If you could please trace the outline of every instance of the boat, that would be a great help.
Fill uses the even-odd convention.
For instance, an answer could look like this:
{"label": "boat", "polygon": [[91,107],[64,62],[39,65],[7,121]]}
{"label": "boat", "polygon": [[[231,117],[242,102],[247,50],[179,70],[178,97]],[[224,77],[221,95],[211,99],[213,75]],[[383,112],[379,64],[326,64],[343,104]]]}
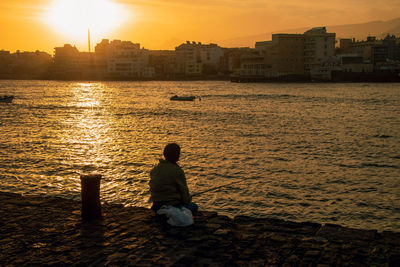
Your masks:
{"label": "boat", "polygon": [[172,96],[170,99],[170,100],[175,101],[194,101],[196,97],[194,96],[182,96],[174,95],[176,96]]}
{"label": "boat", "polygon": [[13,95],[0,95],[0,102],[7,103],[11,103],[13,101],[14,97]]}

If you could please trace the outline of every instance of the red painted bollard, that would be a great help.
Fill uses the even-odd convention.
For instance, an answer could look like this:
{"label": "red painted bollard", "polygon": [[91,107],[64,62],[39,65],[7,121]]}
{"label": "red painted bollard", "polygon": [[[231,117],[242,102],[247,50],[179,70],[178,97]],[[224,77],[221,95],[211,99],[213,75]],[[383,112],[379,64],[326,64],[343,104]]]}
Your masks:
{"label": "red painted bollard", "polygon": [[100,183],[102,175],[98,174],[92,174],[88,175],[80,175],[81,183],[81,196],[82,206],[81,213],[82,219],[86,221],[91,220],[101,219],[102,217],[101,209],[100,194]]}

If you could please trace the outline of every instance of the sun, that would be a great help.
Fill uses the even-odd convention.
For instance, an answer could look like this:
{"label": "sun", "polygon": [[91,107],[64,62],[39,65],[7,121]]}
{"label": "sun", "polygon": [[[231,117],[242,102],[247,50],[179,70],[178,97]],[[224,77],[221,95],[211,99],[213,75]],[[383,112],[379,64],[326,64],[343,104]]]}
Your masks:
{"label": "sun", "polygon": [[121,5],[109,0],[53,0],[44,16],[45,22],[50,25],[57,32],[61,34],[66,35],[71,38],[78,38],[85,37],[89,28],[93,35],[104,36],[110,33],[118,27],[122,25],[127,18],[127,14]]}

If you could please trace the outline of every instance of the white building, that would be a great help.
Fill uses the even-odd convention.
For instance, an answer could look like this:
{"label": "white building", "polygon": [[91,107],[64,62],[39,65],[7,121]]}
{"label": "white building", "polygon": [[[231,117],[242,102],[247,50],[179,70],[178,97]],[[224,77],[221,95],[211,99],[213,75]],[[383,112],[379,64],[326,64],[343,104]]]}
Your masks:
{"label": "white building", "polygon": [[106,47],[107,70],[108,74],[121,77],[140,78],[150,78],[154,76],[154,70],[150,70],[149,63],[149,50],[142,48],[140,48],[140,44],[127,41],[114,40],[109,43],[108,44],[108,40],[103,40],[102,45]]}
{"label": "white building", "polygon": [[221,57],[223,57],[224,53],[221,47],[220,47],[216,44],[214,44],[202,45],[199,42],[200,46],[200,52],[201,62],[204,64],[208,65],[212,65],[216,67],[218,67],[220,63]]}
{"label": "white building", "polygon": [[203,70],[212,68],[215,70],[217,70],[220,64],[221,60],[224,54],[222,48],[215,44],[210,44],[204,45],[199,42],[191,42],[187,41],[187,42],[175,48],[176,60],[176,69],[178,73],[188,75],[201,75],[203,72]]}
{"label": "white building", "polygon": [[326,27],[317,27],[309,30],[304,33],[304,66],[306,71],[320,68],[321,64],[327,59],[334,56],[335,52],[336,34],[334,33],[326,33]]}
{"label": "white building", "polygon": [[186,43],[182,44],[175,48],[176,64],[175,70],[179,74],[192,75],[201,75],[201,66],[200,51],[198,48],[199,45],[195,42],[192,43],[188,41]]}

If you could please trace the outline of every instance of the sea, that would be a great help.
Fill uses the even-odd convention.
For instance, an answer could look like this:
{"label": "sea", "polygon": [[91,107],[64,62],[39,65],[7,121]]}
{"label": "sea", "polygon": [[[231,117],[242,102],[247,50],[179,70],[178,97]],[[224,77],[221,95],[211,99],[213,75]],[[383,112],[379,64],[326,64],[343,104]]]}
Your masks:
{"label": "sea", "polygon": [[[354,228],[384,230],[400,232],[400,83],[232,83],[228,81],[170,81],[114,82],[35,81],[0,80],[0,94],[11,94],[15,96],[13,103],[0,103],[0,190],[28,195],[55,196],[80,200],[80,175],[94,173],[102,174],[101,189],[101,201],[131,206],[149,207],[149,172],[162,156],[163,147],[170,142],[177,142],[182,148],[180,165],[185,172],[189,188],[201,210],[216,211],[220,214],[232,217],[239,215],[273,218],[301,222],[331,223]],[[197,97],[195,101],[170,101],[172,95]]]}

